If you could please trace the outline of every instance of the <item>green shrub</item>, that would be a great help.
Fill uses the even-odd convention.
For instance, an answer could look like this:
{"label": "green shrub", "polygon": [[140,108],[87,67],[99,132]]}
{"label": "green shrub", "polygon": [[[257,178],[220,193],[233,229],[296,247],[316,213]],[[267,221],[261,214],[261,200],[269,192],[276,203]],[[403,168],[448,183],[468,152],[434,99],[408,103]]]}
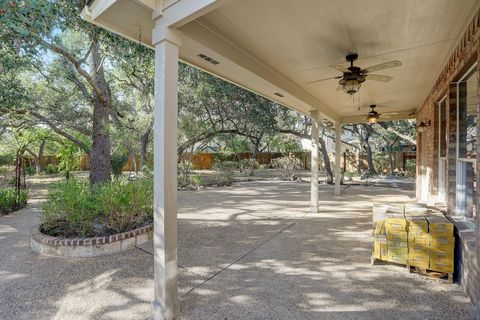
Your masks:
{"label": "green shrub", "polygon": [[14,153],[3,153],[5,154],[0,154],[0,166],[6,165],[9,166],[14,164],[16,158]]}
{"label": "green shrub", "polygon": [[126,182],[117,180],[111,183],[103,184],[96,187],[94,191],[95,197],[95,201],[101,213],[106,229],[112,233],[119,233],[134,229],[142,226],[153,221],[153,184],[151,180],[138,180],[130,182]]}
{"label": "green shrub", "polygon": [[409,176],[414,177],[416,176],[416,160],[414,159],[408,159],[407,161],[406,159],[405,169]]}
{"label": "green shrub", "polygon": [[233,181],[234,172],[237,168],[238,170],[239,165],[237,162],[229,161],[222,161],[224,162],[215,163],[214,168],[215,172],[216,170],[216,176],[217,174],[216,180],[219,186],[227,185],[231,185]]}
{"label": "green shrub", "polygon": [[109,183],[96,185],[92,190],[87,181],[72,179],[55,184],[49,191],[48,198],[43,207],[42,223],[40,231],[51,236],[74,237],[87,237],[119,233],[137,228],[153,221],[153,182],[149,179],[142,179],[130,182],[119,180]]}
{"label": "green shrub", "polygon": [[200,175],[194,175],[189,178],[190,182],[190,184],[198,188],[204,185],[204,178]]}
{"label": "green shrub", "polygon": [[44,172],[47,174],[57,174],[59,171],[59,169],[57,165],[53,164],[49,164],[44,168]]}
{"label": "green shrub", "polygon": [[277,168],[281,170],[280,173],[280,178],[284,180],[292,180],[294,179],[296,170],[298,170],[302,168],[302,161],[294,156],[286,156],[280,158],[272,159],[271,164],[274,168]]}
{"label": "green shrub", "polygon": [[254,176],[255,171],[259,168],[260,165],[257,160],[253,159],[244,159],[239,162],[239,168],[241,173],[242,173],[246,176]]}
{"label": "green shrub", "polygon": [[0,215],[5,215],[22,208],[26,205],[27,201],[28,195],[27,191],[22,190],[17,194],[13,188],[4,188],[0,190]]}
{"label": "green shrub", "polygon": [[0,176],[4,176],[8,174],[9,173],[10,173],[14,172],[15,168],[14,166],[4,165],[0,165]]}
{"label": "green shrub", "polygon": [[115,178],[118,179],[121,175],[123,171],[124,166],[128,160],[128,155],[115,154],[111,156],[111,161],[110,159],[112,174],[113,172]]}
{"label": "green shrub", "polygon": [[36,168],[33,166],[25,166],[25,171],[26,175],[31,176],[35,175],[36,173]]}
{"label": "green shrub", "polygon": [[43,208],[41,231],[49,235],[54,236],[74,237],[79,236],[92,236],[96,235],[94,228],[94,220],[99,216],[99,211],[87,181],[71,179],[69,180],[60,182],[55,184],[49,189],[47,201],[44,203]]}

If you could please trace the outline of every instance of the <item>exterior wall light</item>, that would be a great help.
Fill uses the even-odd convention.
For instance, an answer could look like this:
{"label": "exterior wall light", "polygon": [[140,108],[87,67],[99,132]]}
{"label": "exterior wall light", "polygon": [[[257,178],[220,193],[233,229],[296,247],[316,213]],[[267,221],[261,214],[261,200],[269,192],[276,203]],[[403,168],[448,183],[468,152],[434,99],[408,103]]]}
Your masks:
{"label": "exterior wall light", "polygon": [[423,119],[422,119],[420,123],[417,127],[417,131],[421,133],[425,132],[426,128],[430,127],[431,125],[431,120]]}

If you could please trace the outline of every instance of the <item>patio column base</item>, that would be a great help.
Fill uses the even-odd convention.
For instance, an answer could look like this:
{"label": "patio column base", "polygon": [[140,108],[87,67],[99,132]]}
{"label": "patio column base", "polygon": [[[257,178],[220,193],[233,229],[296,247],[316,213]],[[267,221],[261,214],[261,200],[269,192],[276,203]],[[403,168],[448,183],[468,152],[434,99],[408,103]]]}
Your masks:
{"label": "patio column base", "polygon": [[319,213],[319,207],[317,206],[311,206],[309,209],[310,212],[313,213]]}

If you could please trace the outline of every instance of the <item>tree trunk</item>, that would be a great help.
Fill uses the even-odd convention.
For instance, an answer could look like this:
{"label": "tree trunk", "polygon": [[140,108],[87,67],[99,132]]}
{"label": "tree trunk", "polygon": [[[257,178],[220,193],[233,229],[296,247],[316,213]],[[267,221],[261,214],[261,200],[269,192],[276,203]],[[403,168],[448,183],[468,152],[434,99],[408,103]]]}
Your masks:
{"label": "tree trunk", "polygon": [[42,167],[41,159],[42,159],[46,142],[45,140],[42,140],[39,147],[38,154],[38,155],[34,157],[35,160],[36,174],[40,174],[43,168]]}
{"label": "tree trunk", "polygon": [[140,140],[140,170],[144,171],[143,170],[144,166],[146,166],[147,162],[147,151],[149,140],[150,135],[151,131],[151,128],[148,128],[145,133],[141,135]]}
{"label": "tree trunk", "polygon": [[326,183],[329,184],[333,184],[333,175],[330,163],[330,161],[325,142],[323,138],[323,133],[322,136],[319,138],[320,150],[321,151],[324,165],[324,168],[326,176]]}
{"label": "tree trunk", "polygon": [[373,174],[377,174],[375,167],[374,168],[373,157],[371,147],[368,143],[364,143],[364,148],[365,146],[367,160],[368,168],[368,172],[373,175]]}
{"label": "tree trunk", "polygon": [[[92,148],[90,152],[90,175],[89,177],[91,186],[98,183],[111,181],[111,176],[109,124],[109,107],[107,103],[109,99],[108,88],[104,75],[103,62],[99,50],[99,44],[96,42],[92,48],[93,69],[95,82],[98,87],[101,91],[105,101],[101,101],[94,93],[93,98],[93,123]],[[92,40],[97,41],[96,39]]]}
{"label": "tree trunk", "polygon": [[393,176],[394,174],[395,167],[395,163],[393,153],[389,147],[388,157],[389,155],[390,169],[390,175]]}

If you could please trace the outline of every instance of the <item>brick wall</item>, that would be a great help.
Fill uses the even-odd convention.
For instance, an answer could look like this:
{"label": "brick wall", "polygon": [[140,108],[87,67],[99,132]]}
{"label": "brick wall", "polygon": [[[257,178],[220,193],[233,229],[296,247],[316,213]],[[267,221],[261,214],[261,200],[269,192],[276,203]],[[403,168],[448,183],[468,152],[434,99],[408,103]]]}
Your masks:
{"label": "brick wall", "polygon": [[[460,142],[459,147],[461,152],[466,138],[462,135],[457,137],[457,126],[461,128],[466,124],[461,113],[457,124],[457,88],[456,83],[474,63],[478,61],[477,71],[480,77],[480,12],[477,12],[440,73],[429,95],[417,112],[417,126],[423,119],[431,120],[431,126],[422,133],[417,133],[417,164],[426,163],[427,167],[417,166],[417,199],[421,198],[422,183],[428,182],[429,186],[428,195],[428,202],[435,201],[438,191],[439,145],[439,133],[441,121],[439,117],[439,108],[438,104],[446,95],[447,123],[446,170],[447,174],[446,183],[447,215],[455,216],[456,192],[456,162],[457,138]],[[456,224],[456,264],[455,277],[462,285],[477,309],[477,318],[480,319],[480,276],[478,272],[480,260],[480,231],[480,219],[476,220],[476,230],[471,225]],[[471,169],[467,169],[467,187],[473,191],[473,175]],[[422,148],[426,148],[426,159],[422,159]],[[480,168],[480,155],[477,155],[477,168]],[[480,190],[478,186],[476,197],[480,200]],[[477,107],[477,118],[480,119],[480,107]],[[477,132],[480,132],[480,121],[477,121]],[[480,139],[477,139],[477,150],[480,150]],[[480,170],[477,170],[477,181],[480,181]],[[422,145],[424,136],[426,137],[427,145]],[[480,82],[477,90],[480,97]],[[475,203],[479,212],[479,201]],[[421,177],[428,174],[425,180]],[[470,193],[472,200],[474,195]]]}

